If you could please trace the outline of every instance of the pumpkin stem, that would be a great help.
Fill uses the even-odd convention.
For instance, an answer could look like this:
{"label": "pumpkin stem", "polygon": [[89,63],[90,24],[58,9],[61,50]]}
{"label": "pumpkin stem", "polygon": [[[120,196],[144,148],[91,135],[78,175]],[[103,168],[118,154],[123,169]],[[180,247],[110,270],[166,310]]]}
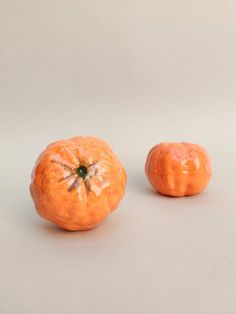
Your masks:
{"label": "pumpkin stem", "polygon": [[83,165],[82,165],[76,169],[76,172],[78,176],[84,179],[85,179],[85,178],[87,174],[87,167]]}

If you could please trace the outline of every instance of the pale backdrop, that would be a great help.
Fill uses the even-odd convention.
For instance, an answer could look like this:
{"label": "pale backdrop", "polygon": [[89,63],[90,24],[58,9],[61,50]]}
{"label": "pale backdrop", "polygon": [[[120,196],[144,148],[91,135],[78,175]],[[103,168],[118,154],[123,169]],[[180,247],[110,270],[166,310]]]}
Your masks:
{"label": "pale backdrop", "polygon": [[[0,251],[0,314],[66,314],[70,313],[103,314],[236,314],[236,207],[235,203],[236,145],[236,2],[232,0],[135,0],[99,0],[46,0],[36,1],[0,0],[0,130],[1,160]],[[30,175],[35,159],[48,143],[57,139],[66,138],[76,135],[91,135],[103,138],[110,144],[123,162],[128,174],[128,182],[126,196],[118,209],[100,227],[88,232],[67,233],[36,216],[28,190]],[[146,180],[143,169],[148,150],[155,144],[164,141],[189,141],[202,144],[212,155],[214,175],[208,189],[199,196],[179,199],[163,197],[153,192]]]}

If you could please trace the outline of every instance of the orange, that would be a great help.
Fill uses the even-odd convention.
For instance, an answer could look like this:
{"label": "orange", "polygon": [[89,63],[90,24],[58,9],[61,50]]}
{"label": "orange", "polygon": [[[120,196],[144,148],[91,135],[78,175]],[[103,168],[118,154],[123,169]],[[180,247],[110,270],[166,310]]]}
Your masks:
{"label": "orange", "polygon": [[153,187],[162,194],[172,196],[177,196],[192,195],[200,193],[207,185],[212,175],[211,165],[209,156],[206,150],[197,144],[185,143],[162,143],[153,147],[148,154],[145,167],[146,176]]}
{"label": "orange", "polygon": [[121,163],[107,144],[103,141],[99,139],[91,137],[75,137],[68,140],[61,140],[51,144],[41,153],[35,165],[32,175],[32,179],[30,187],[31,194],[35,204],[36,209],[39,215],[65,229],[70,230],[83,230],[90,229],[96,226],[112,211],[117,208],[124,194],[126,182],[126,173]]}

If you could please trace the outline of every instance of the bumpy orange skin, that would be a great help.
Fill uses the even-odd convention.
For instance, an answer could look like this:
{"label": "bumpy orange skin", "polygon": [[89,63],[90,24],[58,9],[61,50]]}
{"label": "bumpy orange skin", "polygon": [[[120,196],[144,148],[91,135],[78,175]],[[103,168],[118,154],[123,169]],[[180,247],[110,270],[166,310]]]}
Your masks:
{"label": "bumpy orange skin", "polygon": [[[103,141],[96,138],[88,137],[75,137],[71,139],[58,141],[50,145],[42,152],[37,161],[32,174],[32,181],[30,187],[30,191],[35,204],[36,209],[40,216],[50,221],[67,230],[84,230],[93,228],[97,225],[112,211],[117,207],[124,194],[126,182],[126,173],[120,161],[114,154],[110,147]],[[75,169],[82,165],[86,167],[88,172],[85,178],[79,176]]]}
{"label": "bumpy orange skin", "polygon": [[184,143],[161,143],[152,148],[148,155],[145,166],[145,170],[148,180],[155,189],[162,194],[177,197],[181,196],[198,194],[207,186],[212,174],[211,165],[209,156],[205,149],[196,144]]}

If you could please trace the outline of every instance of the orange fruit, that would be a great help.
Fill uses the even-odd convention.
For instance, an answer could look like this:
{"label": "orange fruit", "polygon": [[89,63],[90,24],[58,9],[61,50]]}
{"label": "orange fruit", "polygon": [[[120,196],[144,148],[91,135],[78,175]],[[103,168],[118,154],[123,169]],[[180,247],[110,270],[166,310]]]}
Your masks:
{"label": "orange fruit", "polygon": [[103,141],[99,139],[90,137],[75,137],[68,140],[61,140],[51,144],[41,153],[35,165],[32,175],[32,180],[30,186],[30,191],[37,211],[39,215],[65,229],[70,230],[84,230],[93,228],[97,225],[112,211],[117,208],[124,194],[126,182],[126,173],[121,163],[107,144]]}
{"label": "orange fruit", "polygon": [[205,149],[196,144],[186,143],[162,143],[153,147],[148,154],[145,167],[146,176],[153,187],[162,194],[172,196],[177,196],[192,195],[200,193],[207,185],[212,175],[211,165],[209,156]]}

